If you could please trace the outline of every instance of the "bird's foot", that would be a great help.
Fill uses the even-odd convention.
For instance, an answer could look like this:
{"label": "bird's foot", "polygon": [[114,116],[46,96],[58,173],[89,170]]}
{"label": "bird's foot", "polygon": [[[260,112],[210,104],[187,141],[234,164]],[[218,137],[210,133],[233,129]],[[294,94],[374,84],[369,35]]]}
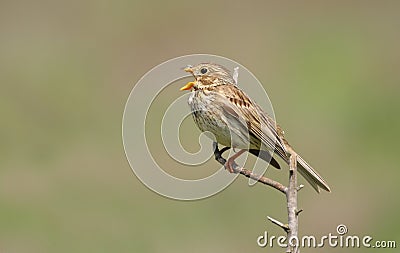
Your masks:
{"label": "bird's foot", "polygon": [[225,168],[231,173],[235,173],[234,166],[237,166],[235,162],[235,159],[239,157],[239,156],[245,152],[245,150],[241,150],[239,151],[227,160],[225,164]]}
{"label": "bird's foot", "polygon": [[227,171],[228,169],[228,172],[233,173],[235,172],[233,168],[233,166],[235,162],[234,160],[228,159],[228,162],[227,160],[224,166]]}
{"label": "bird's foot", "polygon": [[215,159],[216,160],[221,163],[224,164],[226,163],[226,159],[223,158],[222,155],[224,152],[230,149],[230,147],[225,147],[220,150],[218,147],[218,143],[217,142],[213,142],[214,155]]}

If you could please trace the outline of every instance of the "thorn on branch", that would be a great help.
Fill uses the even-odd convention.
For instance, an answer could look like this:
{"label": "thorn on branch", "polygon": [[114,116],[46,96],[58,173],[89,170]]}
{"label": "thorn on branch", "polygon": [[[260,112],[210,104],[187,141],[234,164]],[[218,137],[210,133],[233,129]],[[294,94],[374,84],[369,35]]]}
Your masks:
{"label": "thorn on branch", "polygon": [[274,224],[280,227],[287,233],[290,231],[288,224],[284,224],[281,222],[269,216],[267,216],[267,219],[273,223]]}

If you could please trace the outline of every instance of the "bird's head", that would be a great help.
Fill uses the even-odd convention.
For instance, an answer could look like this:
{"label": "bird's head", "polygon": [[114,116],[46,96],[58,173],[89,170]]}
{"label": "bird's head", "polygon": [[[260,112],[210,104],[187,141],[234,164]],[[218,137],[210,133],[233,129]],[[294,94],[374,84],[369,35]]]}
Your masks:
{"label": "bird's head", "polygon": [[221,85],[234,85],[235,82],[229,70],[222,66],[218,64],[212,63],[201,63],[195,66],[187,66],[184,70],[192,74],[195,79],[195,82],[189,82],[180,89],[183,90],[189,90],[192,88],[197,89],[201,89]]}

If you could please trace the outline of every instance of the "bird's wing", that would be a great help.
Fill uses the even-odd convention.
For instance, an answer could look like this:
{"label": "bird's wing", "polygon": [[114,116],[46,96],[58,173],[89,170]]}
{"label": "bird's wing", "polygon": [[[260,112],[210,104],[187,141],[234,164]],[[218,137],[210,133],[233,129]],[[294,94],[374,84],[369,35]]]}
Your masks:
{"label": "bird's wing", "polygon": [[250,137],[254,137],[261,140],[262,144],[271,150],[273,150],[281,157],[285,160],[287,160],[287,156],[283,141],[280,137],[277,131],[277,126],[274,120],[254,102],[240,89],[233,85],[222,85],[214,88],[221,89],[215,93],[224,97],[221,99],[216,99],[215,102],[219,103],[227,118],[234,119],[244,125],[248,129]]}

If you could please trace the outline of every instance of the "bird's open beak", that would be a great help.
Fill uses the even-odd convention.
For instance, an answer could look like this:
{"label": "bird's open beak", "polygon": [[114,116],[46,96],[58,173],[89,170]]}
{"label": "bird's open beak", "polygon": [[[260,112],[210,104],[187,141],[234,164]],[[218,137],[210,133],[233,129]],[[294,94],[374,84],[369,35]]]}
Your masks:
{"label": "bird's open beak", "polygon": [[[186,85],[180,88],[181,91],[186,90],[190,90],[195,84],[195,82],[188,82]],[[193,74],[193,70],[191,66],[187,66],[184,70],[185,71]]]}
{"label": "bird's open beak", "polygon": [[185,90],[189,90],[194,86],[195,82],[188,82],[186,85],[180,88],[181,91]]}

